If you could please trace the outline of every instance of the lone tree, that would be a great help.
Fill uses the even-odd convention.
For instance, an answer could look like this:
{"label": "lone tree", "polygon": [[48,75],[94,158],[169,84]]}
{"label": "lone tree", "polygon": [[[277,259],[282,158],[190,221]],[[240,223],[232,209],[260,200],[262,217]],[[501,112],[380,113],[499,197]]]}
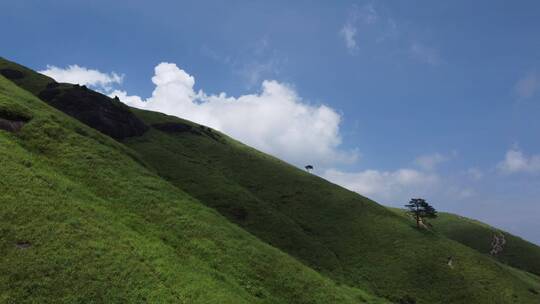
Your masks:
{"label": "lone tree", "polygon": [[419,198],[412,198],[409,203],[404,206],[408,208],[408,213],[412,215],[416,219],[417,228],[420,228],[420,224],[424,218],[437,218],[437,211],[423,199]]}
{"label": "lone tree", "polygon": [[305,167],[306,171],[311,172],[309,171],[313,170],[314,167],[311,165],[306,165]]}

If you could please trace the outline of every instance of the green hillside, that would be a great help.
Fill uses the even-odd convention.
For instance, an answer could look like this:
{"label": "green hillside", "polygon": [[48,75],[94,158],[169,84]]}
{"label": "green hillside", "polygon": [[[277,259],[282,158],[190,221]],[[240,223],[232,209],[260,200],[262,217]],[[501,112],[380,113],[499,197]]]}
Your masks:
{"label": "green hillside", "polygon": [[[483,223],[476,220],[445,212],[439,212],[436,219],[432,220],[434,232],[439,233],[450,239],[454,240],[478,251],[512,267],[520,269],[536,276],[540,276],[540,247],[523,239],[506,232]],[[494,236],[500,237],[501,233],[505,239],[502,251],[495,254],[491,254],[492,243]],[[409,219],[409,217],[403,209],[393,208],[388,208],[392,211]]]}
{"label": "green hillside", "polygon": [[[367,289],[379,295],[395,300],[414,299],[419,303],[512,303],[516,301],[537,301],[539,297],[527,289],[538,288],[513,277],[496,262],[458,243],[437,234],[417,230],[408,220],[365,198],[239,143],[215,131],[213,137],[198,132],[202,127],[183,120],[157,113],[135,110],[136,114],[153,128],[142,136],[128,139],[124,143],[133,149],[163,177],[263,240],[299,259],[311,267],[341,283]],[[447,264],[448,256],[454,256],[455,266],[452,270]]]}
{"label": "green hillside", "polygon": [[46,88],[47,84],[54,82],[52,78],[36,72],[23,66],[0,57],[0,75],[2,75],[26,90],[35,95],[38,95],[42,90]]}
{"label": "green hillside", "polygon": [[[173,302],[180,300],[190,303],[361,303],[361,299],[377,302],[371,293],[397,303],[539,303],[540,280],[535,275],[512,267],[534,271],[518,263],[533,263],[520,256],[506,265],[443,233],[416,229],[410,220],[370,200],[242,144],[219,132],[175,117],[153,112],[125,108],[111,100],[80,88],[64,85],[52,95],[42,93],[56,87],[34,73],[31,80],[11,79],[23,88],[43,88],[32,93],[42,97],[42,101],[1,78],[0,112],[7,118],[20,117],[27,122],[18,133],[0,131],[1,186],[7,190],[0,196],[2,241],[0,252],[10,258],[0,261],[1,294],[5,302],[22,299],[80,301],[84,298]],[[79,98],[122,115],[122,122],[112,116],[101,115],[97,118],[70,112]],[[118,140],[103,135],[47,105],[45,101]],[[17,70],[16,65],[0,59],[0,71],[4,65]],[[449,255],[454,259],[453,268],[446,265]],[[126,132],[114,133],[118,126]]]}
{"label": "green hillside", "polygon": [[484,254],[490,254],[492,240],[494,235],[503,234],[506,241],[502,251],[493,256],[498,260],[513,267],[519,268],[540,276],[540,247],[518,237],[475,220],[448,213],[440,213],[437,219],[435,229],[447,237],[475,249]]}
{"label": "green hillside", "polygon": [[13,133],[0,129],[0,292],[0,303],[138,303],[346,303],[379,302],[360,290],[338,285],[278,250],[260,241],[155,174],[139,160],[136,154],[124,146],[54,109],[0,76],[0,119],[10,120],[14,117],[23,117],[28,121],[20,131]]}

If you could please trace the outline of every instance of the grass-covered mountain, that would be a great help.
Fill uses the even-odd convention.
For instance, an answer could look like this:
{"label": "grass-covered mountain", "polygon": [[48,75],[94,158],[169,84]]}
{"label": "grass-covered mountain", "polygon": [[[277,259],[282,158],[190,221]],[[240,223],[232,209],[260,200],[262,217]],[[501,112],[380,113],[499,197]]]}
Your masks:
{"label": "grass-covered mountain", "polygon": [[506,242],[501,252],[493,256],[503,263],[510,265],[517,268],[526,270],[540,277],[540,247],[533,244],[516,236],[475,220],[448,213],[440,213],[436,223],[436,229],[441,233],[447,237],[486,254],[490,254],[491,245],[494,237],[503,235]]}
{"label": "grass-covered mountain", "polygon": [[[451,234],[452,228],[430,231],[416,229],[409,219],[370,200],[242,144],[215,130],[172,116],[129,108],[120,102],[80,86],[64,84],[0,58],[0,110],[0,256],[0,302],[96,302],[270,303],[538,303],[540,288],[534,261],[540,260],[537,247],[531,244],[525,256],[517,248],[513,261],[493,258],[482,250]],[[447,265],[448,256],[453,256],[453,268]]]}
{"label": "grass-covered mountain", "polygon": [[22,128],[0,130],[0,296],[1,303],[141,303],[346,303],[371,302],[371,297],[357,288],[340,286],[286,254],[261,241],[232,223],[188,194],[159,177],[134,151],[57,110],[0,76],[0,118],[6,126],[18,122],[23,122]]}
{"label": "grass-covered mountain", "polygon": [[[486,255],[490,255],[495,259],[503,263],[530,273],[531,275],[540,277],[540,247],[521,238],[476,220],[445,212],[439,212],[436,220],[433,220],[433,230],[449,238],[478,251]],[[492,252],[494,239],[495,238],[505,238],[500,252]],[[388,208],[392,211],[406,218],[411,218],[405,210],[396,208]]]}

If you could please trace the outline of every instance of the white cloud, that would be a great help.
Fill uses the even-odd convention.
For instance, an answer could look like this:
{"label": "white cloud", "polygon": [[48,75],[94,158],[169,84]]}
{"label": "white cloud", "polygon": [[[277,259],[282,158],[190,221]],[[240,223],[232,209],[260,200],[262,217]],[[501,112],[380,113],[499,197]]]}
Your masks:
{"label": "white cloud", "polygon": [[514,148],[506,152],[505,159],[499,163],[497,167],[501,172],[506,173],[518,173],[522,172],[529,173],[533,173],[540,172],[540,155],[534,155],[530,156],[524,155],[518,148]]}
{"label": "white cloud", "polygon": [[358,28],[362,25],[371,25],[377,22],[380,17],[372,4],[368,4],[359,9],[357,6],[353,6],[345,23],[341,29],[340,28],[339,34],[343,39],[347,48],[351,53],[355,53],[358,49],[357,38]]}
{"label": "white cloud", "polygon": [[258,149],[299,165],[310,163],[317,166],[351,162],[355,160],[357,153],[338,149],[341,143],[340,128],[341,116],[333,109],[324,105],[311,105],[302,100],[291,86],[275,81],[263,81],[261,91],[257,93],[233,97],[228,96],[224,93],[216,95],[208,95],[204,91],[194,92],[195,78],[172,63],[161,63],[155,67],[155,74],[152,78],[155,88],[151,97],[145,100],[138,96],[130,96],[124,91],[116,90],[109,95],[116,95],[129,106],[161,112],[191,120],[219,130]]}
{"label": "white cloud", "polygon": [[437,49],[429,47],[419,43],[413,43],[410,48],[410,52],[412,57],[420,61],[428,64],[434,66],[440,65],[442,63],[442,59]]}
{"label": "white cloud", "polygon": [[327,179],[348,189],[370,197],[376,200],[380,200],[383,202],[389,202],[396,201],[400,202],[412,197],[423,196],[435,185],[439,182],[439,177],[435,174],[431,173],[427,173],[412,169],[401,169],[394,171],[367,170],[358,172],[345,172],[333,169],[329,169],[324,172],[322,176]]}
{"label": "white cloud", "polygon": [[379,15],[375,8],[374,8],[373,4],[366,4],[368,5],[364,5],[361,9],[355,8],[353,11],[351,18],[360,20],[361,21],[366,24],[372,24],[378,21],[379,17]]}
{"label": "white cloud", "polygon": [[448,160],[450,158],[448,157],[438,153],[433,153],[435,154],[423,155],[418,157],[415,161],[416,164],[425,170],[432,170],[438,165]]}
{"label": "white cloud", "polygon": [[352,24],[348,23],[347,22],[342,28],[339,33],[342,38],[344,39],[346,47],[352,52],[356,51],[358,48],[356,40],[357,29]]}
{"label": "white cloud", "polygon": [[122,83],[124,75],[119,75],[113,72],[108,74],[92,69],[85,68],[78,65],[70,65],[65,69],[50,65],[47,65],[47,69],[38,72],[53,78],[59,82],[64,82],[90,86],[107,91],[111,90],[113,85]]}
{"label": "white cloud", "polygon": [[537,75],[536,73],[530,73],[530,74],[523,78],[519,80],[515,86],[515,90],[519,97],[524,98],[529,98],[535,95],[540,89],[540,80]]}

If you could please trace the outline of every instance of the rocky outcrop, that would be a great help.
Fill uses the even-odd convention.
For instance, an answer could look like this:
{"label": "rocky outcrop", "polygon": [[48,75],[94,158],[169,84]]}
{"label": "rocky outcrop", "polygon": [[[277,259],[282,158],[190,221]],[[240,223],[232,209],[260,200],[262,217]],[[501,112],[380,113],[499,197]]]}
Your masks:
{"label": "rocky outcrop", "polygon": [[24,73],[18,70],[11,69],[7,68],[3,68],[5,69],[0,69],[0,74],[6,78],[11,80],[20,79],[24,78],[25,77]]}
{"label": "rocky outcrop", "polygon": [[82,122],[87,125],[117,140],[121,140],[125,138],[143,135],[149,128],[130,111],[129,107],[117,100],[88,89],[84,86],[61,84],[50,84],[37,95],[50,105]]}
{"label": "rocky outcrop", "polygon": [[4,110],[6,109],[0,109],[0,130],[4,130],[9,132],[13,132],[15,133],[21,130],[24,125],[30,120],[31,116],[27,115],[17,114],[17,112],[9,111]]}
{"label": "rocky outcrop", "polygon": [[495,234],[494,233],[491,245],[491,249],[490,254],[492,255],[496,255],[503,251],[504,247],[505,243],[506,245],[506,240],[504,234],[503,234],[499,232],[499,235]]}
{"label": "rocky outcrop", "polygon": [[0,130],[4,130],[10,132],[17,132],[23,127],[26,122],[27,121],[17,120],[13,120],[5,119],[0,117]]}
{"label": "rocky outcrop", "polygon": [[192,126],[188,124],[182,123],[168,122],[164,122],[166,123],[160,123],[152,124],[152,127],[161,131],[169,133],[178,133],[189,132],[194,133],[198,135],[202,135]]}

